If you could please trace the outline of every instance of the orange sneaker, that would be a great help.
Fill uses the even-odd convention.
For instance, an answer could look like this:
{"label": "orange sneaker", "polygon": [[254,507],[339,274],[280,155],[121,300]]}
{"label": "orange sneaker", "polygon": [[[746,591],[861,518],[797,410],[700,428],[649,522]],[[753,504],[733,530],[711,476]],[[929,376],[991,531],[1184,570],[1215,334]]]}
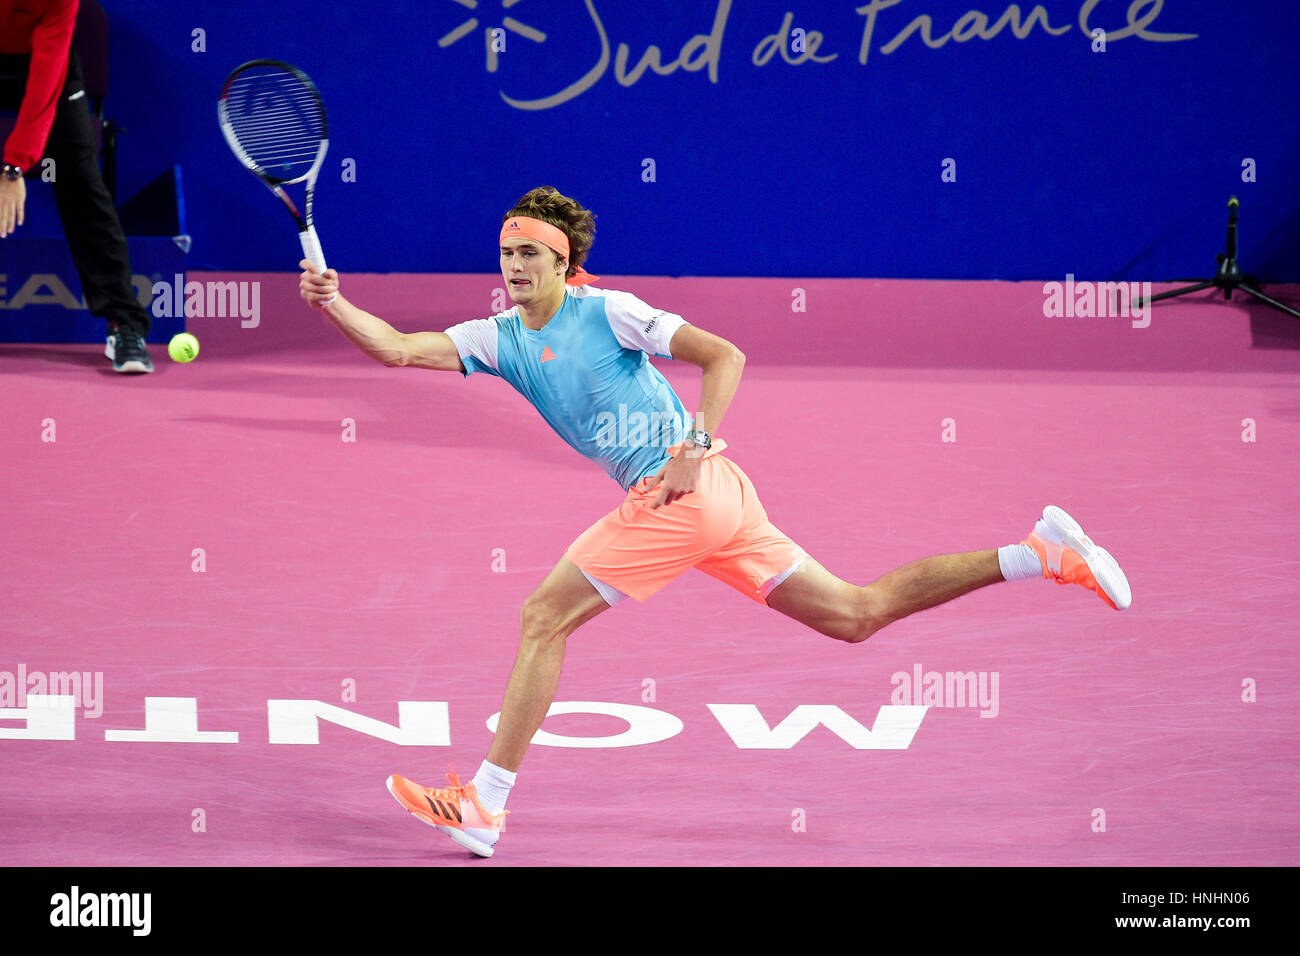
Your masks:
{"label": "orange sneaker", "polygon": [[[1132,595],[1126,576],[1116,560],[1084,534],[1080,524],[1060,507],[1048,506],[1033,531],[1023,543],[1032,547],[1042,561],[1045,578],[1054,579],[1060,584],[1076,584],[1093,591],[1112,608],[1123,611],[1131,605]],[[1063,543],[1053,543],[1053,537]]]}
{"label": "orange sneaker", "polygon": [[458,843],[481,857],[492,857],[496,843],[503,831],[508,810],[493,815],[480,804],[473,782],[463,785],[453,770],[446,775],[449,786],[444,788],[425,788],[400,775],[391,775],[386,782],[387,788],[394,798],[415,817],[445,833]]}

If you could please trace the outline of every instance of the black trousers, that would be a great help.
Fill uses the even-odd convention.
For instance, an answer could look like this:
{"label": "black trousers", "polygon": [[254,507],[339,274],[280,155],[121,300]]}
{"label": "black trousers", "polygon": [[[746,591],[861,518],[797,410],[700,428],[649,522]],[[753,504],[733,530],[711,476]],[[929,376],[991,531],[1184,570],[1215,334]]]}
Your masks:
{"label": "black trousers", "polygon": [[[150,315],[133,295],[130,278],[131,273],[126,238],[99,168],[92,116],[85,96],[68,99],[84,89],[79,61],[75,49],[71,51],[68,72],[44,154],[55,162],[53,188],[59,214],[90,313],[110,322],[132,325],[144,336],[149,332]],[[0,55],[0,109],[19,110],[26,86],[30,55]],[[39,162],[30,175],[34,180],[40,177],[42,168]]]}

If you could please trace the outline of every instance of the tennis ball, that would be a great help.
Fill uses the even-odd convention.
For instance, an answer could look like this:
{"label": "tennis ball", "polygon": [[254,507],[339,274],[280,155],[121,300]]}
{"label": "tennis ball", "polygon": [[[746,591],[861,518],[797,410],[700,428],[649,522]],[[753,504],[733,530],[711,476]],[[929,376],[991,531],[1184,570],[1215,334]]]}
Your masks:
{"label": "tennis ball", "polygon": [[172,338],[168,346],[168,353],[173,360],[179,363],[188,363],[196,357],[199,351],[199,342],[194,335],[187,333],[179,333]]}

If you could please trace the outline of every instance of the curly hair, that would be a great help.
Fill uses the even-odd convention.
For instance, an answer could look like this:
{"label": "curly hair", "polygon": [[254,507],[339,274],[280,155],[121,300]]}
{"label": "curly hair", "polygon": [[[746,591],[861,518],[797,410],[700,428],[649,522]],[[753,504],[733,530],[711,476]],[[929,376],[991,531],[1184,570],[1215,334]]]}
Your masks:
{"label": "curly hair", "polygon": [[595,231],[594,215],[575,200],[562,194],[551,186],[542,186],[533,189],[523,195],[503,217],[502,225],[513,216],[524,216],[541,220],[562,230],[569,239],[570,247],[566,277],[574,275],[578,267],[583,265],[594,241]]}

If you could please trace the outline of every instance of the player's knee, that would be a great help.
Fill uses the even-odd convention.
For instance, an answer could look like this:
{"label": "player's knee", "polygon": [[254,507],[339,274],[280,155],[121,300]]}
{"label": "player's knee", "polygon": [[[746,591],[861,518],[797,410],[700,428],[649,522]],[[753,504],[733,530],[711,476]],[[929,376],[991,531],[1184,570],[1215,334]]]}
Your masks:
{"label": "player's knee", "polygon": [[855,606],[850,625],[846,629],[846,634],[843,639],[850,643],[860,643],[865,641],[889,622],[884,613],[884,602],[882,596],[871,585],[857,588]]}
{"label": "player's knee", "polygon": [[521,641],[545,642],[562,636],[562,619],[550,602],[534,593],[526,599],[520,611],[520,633]]}

